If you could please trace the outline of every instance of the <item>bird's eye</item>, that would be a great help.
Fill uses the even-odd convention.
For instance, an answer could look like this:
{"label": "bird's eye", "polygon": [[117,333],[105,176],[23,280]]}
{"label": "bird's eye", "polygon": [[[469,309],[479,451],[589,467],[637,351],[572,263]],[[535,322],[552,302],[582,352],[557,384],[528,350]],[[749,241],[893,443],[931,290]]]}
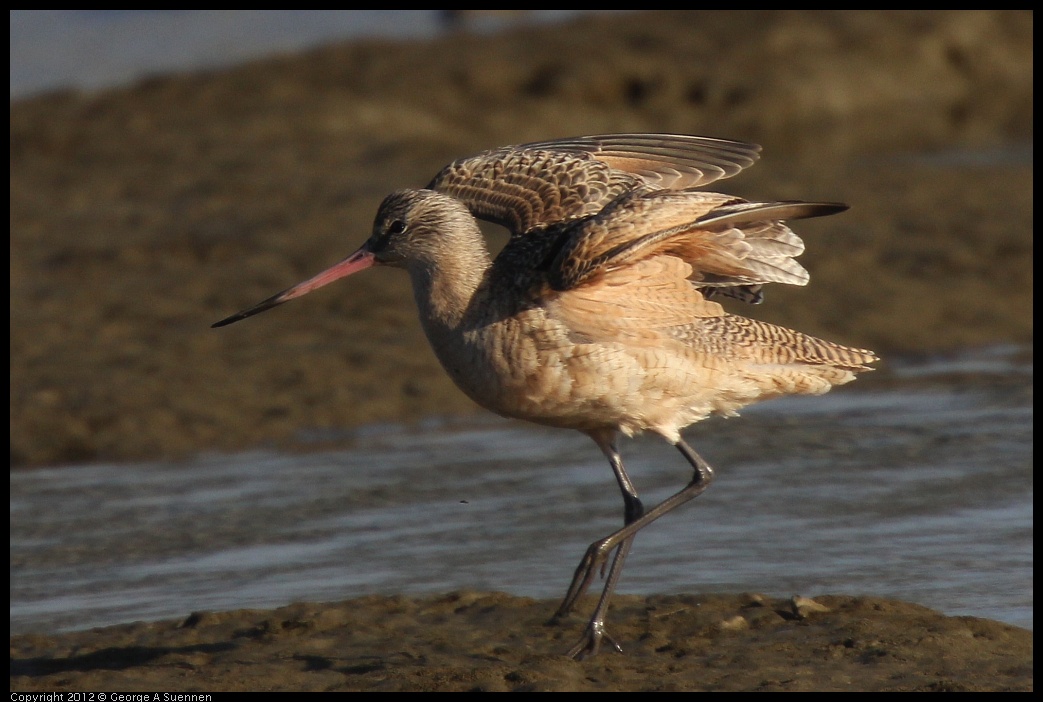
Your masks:
{"label": "bird's eye", "polygon": [[394,220],[388,225],[387,230],[388,235],[396,235],[405,232],[406,226],[404,222],[400,220]]}

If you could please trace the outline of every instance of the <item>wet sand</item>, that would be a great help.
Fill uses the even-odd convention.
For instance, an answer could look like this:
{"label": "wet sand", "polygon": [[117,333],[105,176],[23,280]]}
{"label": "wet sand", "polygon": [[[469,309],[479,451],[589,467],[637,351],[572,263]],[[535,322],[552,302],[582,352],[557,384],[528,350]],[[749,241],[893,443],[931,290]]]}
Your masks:
{"label": "wet sand", "polygon": [[133,624],[61,636],[17,636],[12,638],[12,690],[192,691],[304,690],[317,691],[629,691],[640,690],[685,691],[952,691],[1027,690],[1032,688],[1031,631],[971,617],[946,617],[921,606],[877,598],[819,597],[809,603],[747,595],[617,596],[611,612],[610,630],[626,649],[623,655],[609,650],[580,663],[561,655],[577,638],[582,622],[577,616],[559,624],[549,622],[557,603],[514,597],[500,593],[456,592],[427,598],[366,597],[329,605],[297,604],[270,611],[247,610],[194,614],[181,621]]}
{"label": "wet sand", "polygon": [[[743,313],[879,352],[886,356],[1032,339],[1032,14],[997,12],[684,13],[586,19],[564,26],[406,43],[358,42],[213,72],[154,78],[128,88],[92,94],[59,93],[11,105],[11,460],[14,467],[169,457],[270,446],[290,451],[331,447],[301,432],[477,411],[447,380],[421,336],[405,275],[372,274],[225,330],[209,330],[208,324],[317,272],[362,243],[381,197],[394,188],[423,185],[446,161],[484,148],[572,134],[620,131],[672,131],[751,140],[765,145],[761,163],[720,188],[745,197],[841,200],[853,205],[845,215],[801,223],[809,288],[769,290],[766,305]],[[629,652],[575,664],[561,657],[577,627],[543,627],[554,603],[466,593],[437,599],[375,598],[322,607],[202,615],[187,626],[148,624],[63,635],[12,638],[12,689],[1028,689],[1031,685],[1031,635],[1001,624],[943,617],[911,605],[838,599],[824,624],[784,617],[775,603],[748,628],[722,629],[720,622],[749,613],[740,598],[724,598],[716,620],[649,614],[700,599],[619,598],[610,615]]]}

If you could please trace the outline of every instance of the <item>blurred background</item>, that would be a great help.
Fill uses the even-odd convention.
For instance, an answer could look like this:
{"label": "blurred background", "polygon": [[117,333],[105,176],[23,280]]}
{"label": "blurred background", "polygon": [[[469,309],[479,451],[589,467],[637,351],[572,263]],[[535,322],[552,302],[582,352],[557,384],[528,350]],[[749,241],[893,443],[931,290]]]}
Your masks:
{"label": "blurred background", "polygon": [[[226,330],[208,324],[306,278],[351,252],[367,237],[376,206],[391,189],[421,186],[446,162],[487,148],[570,135],[632,131],[695,133],[762,143],[762,161],[719,189],[745,197],[845,201],[852,209],[840,216],[799,223],[812,283],[804,289],[770,289],[764,306],[733,310],[879,353],[882,368],[819,405],[770,404],[746,418],[692,428],[692,443],[725,472],[757,469],[769,456],[794,456],[785,477],[822,463],[823,521],[793,525],[804,532],[853,519],[820,554],[833,565],[888,514],[895,533],[909,536],[910,566],[884,578],[895,543],[882,544],[874,564],[839,565],[815,585],[908,596],[934,607],[941,594],[901,588],[952,571],[950,611],[970,612],[1004,571],[1006,599],[984,613],[1028,626],[1031,608],[1032,12],[1022,11],[479,12],[463,11],[11,11],[11,338],[12,611],[26,612],[24,627],[108,623],[129,616],[169,616],[186,608],[422,587],[423,572],[404,584],[384,562],[355,564],[389,576],[328,590],[294,590],[289,583],[318,583],[359,544],[343,541],[316,561],[320,575],[305,576],[295,547],[270,552],[258,544],[313,544],[358,532],[301,528],[309,520],[388,505],[400,511],[364,517],[400,543],[395,516],[419,503],[410,471],[449,478],[460,471],[435,462],[466,455],[480,468],[441,488],[459,506],[483,476],[523,459],[551,465],[567,456],[598,482],[596,507],[577,481],[540,489],[573,495],[537,541],[556,540],[584,510],[603,509],[605,529],[618,520],[618,498],[602,458],[582,435],[547,445],[544,431],[485,417],[449,383],[420,331],[406,277],[387,270],[360,277]],[[797,588],[815,568],[789,557],[772,567],[699,576],[683,566],[675,587]],[[462,550],[460,583],[545,595],[563,588],[574,561],[601,527],[591,527],[562,549],[558,578],[531,586],[467,573],[475,548]],[[344,464],[394,464],[396,501],[353,484]],[[204,565],[236,553],[247,569],[213,578],[185,601],[185,564]],[[748,533],[718,533],[723,560],[764,565],[766,552],[746,552]],[[177,602],[170,611],[122,612],[130,583],[160,583],[140,600]],[[256,596],[256,570],[284,556],[288,582]],[[896,489],[856,519],[848,498],[883,486]],[[486,522],[471,514],[443,543],[512,511],[489,502]],[[71,590],[52,590],[55,572],[80,572],[103,564]],[[212,511],[247,510],[227,533],[215,534]],[[838,472],[866,477],[839,497],[829,485]],[[663,489],[684,484],[681,468],[664,456]],[[652,547],[640,588],[662,587]],[[255,485],[261,464],[297,479]],[[103,601],[101,618],[84,617],[85,593]],[[417,442],[430,446],[393,459],[380,451]],[[508,490],[542,504],[532,481]],[[672,517],[682,530],[705,523],[695,513]],[[758,534],[769,534],[783,517],[767,511]],[[633,445],[634,460],[652,450],[651,439]],[[270,521],[273,510],[287,514],[286,532]],[[525,453],[540,444],[558,447],[552,455]],[[337,505],[320,499],[336,485]]]}
{"label": "blurred background", "polygon": [[291,439],[302,426],[328,427],[469,411],[470,405],[442,375],[419,332],[404,276],[370,276],[257,323],[210,333],[207,323],[288,286],[339,259],[366,237],[377,203],[392,188],[423,185],[447,161],[485,148],[568,135],[620,131],[700,133],[763,143],[762,162],[725,186],[742,197],[842,200],[853,206],[844,216],[806,223],[810,288],[773,290],[767,305],[744,312],[883,353],[933,351],[1031,339],[1031,14],[1012,12],[912,12],[585,14],[551,23],[545,15],[465,16],[447,24],[446,12],[12,12],[11,200],[12,463],[16,465],[177,455]]}
{"label": "blurred background", "polygon": [[590,11],[568,10],[498,11],[396,10],[222,11],[62,10],[32,11],[11,10],[11,98],[23,98],[46,91],[72,88],[92,90],[125,84],[149,75],[218,68],[279,53],[291,53],[326,44],[367,37],[408,38],[432,38],[442,34],[464,31],[491,32],[518,25],[560,22]]}

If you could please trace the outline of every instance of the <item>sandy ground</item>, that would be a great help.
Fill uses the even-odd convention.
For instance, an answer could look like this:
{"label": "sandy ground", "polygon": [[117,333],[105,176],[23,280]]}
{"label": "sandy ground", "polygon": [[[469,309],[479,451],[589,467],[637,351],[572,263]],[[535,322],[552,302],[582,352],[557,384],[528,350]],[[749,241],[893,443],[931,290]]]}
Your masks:
{"label": "sandy ground", "polygon": [[[770,290],[767,304],[745,313],[879,353],[890,355],[1032,339],[1032,14],[1019,11],[948,12],[680,13],[587,19],[563,26],[408,43],[360,42],[209,73],[156,78],[126,89],[41,96],[11,105],[11,466],[159,458],[268,446],[302,450],[297,431],[476,411],[443,374],[422,338],[405,276],[379,271],[224,330],[207,325],[325,268],[365,240],[377,203],[392,188],[423,185],[446,161],[484,148],[567,135],[622,131],[668,131],[744,139],[765,145],[761,163],[720,188],[746,197],[841,200],[853,205],[844,215],[799,224],[813,281],[807,289]],[[366,599],[326,607],[202,615],[187,625],[149,624],[59,636],[13,638],[12,689],[1028,689],[1032,683],[1029,633],[980,620],[949,619],[907,604],[837,598],[821,620],[786,617],[780,604],[751,610],[737,598],[714,598],[714,616],[684,615],[703,597],[619,599],[610,617],[628,626],[629,652],[574,664],[559,655],[572,631],[542,626],[553,605],[496,595],[461,594],[435,599]],[[722,626],[738,614],[749,626]]]}

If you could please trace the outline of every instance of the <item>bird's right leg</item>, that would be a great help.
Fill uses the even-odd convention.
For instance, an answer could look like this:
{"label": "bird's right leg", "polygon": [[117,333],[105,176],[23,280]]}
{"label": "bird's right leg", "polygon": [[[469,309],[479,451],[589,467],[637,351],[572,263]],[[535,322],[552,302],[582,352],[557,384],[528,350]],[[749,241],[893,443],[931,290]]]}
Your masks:
{"label": "bird's right leg", "polygon": [[604,637],[619,651],[619,646],[604,632],[604,619],[610,596],[621,572],[623,563],[637,532],[663,515],[699,495],[709,486],[715,476],[712,469],[683,439],[674,444],[694,468],[694,476],[688,485],[650,510],[645,512],[623,467],[613,440],[603,444],[594,437],[608,457],[617,476],[624,498],[627,521],[624,527],[605,538],[591,544],[578,567],[566,596],[555,616],[560,617],[571,611],[580,597],[588,588],[598,570],[604,570],[609,555],[613,549],[617,548],[602,594],[582,638],[568,653],[569,657],[580,658],[596,654]]}
{"label": "bird's right leg", "polygon": [[[604,589],[583,637],[567,654],[574,659],[596,654],[604,638],[618,651],[622,651],[620,647],[605,631],[603,621],[610,595],[621,573],[623,565],[634,539],[633,534],[616,545],[616,554],[609,569]],[[589,434],[608,459],[615,475],[624,501],[624,524],[629,526],[644,515],[644,507],[637,494],[636,489],[626,472],[620,455],[615,443],[616,431]],[[578,599],[588,588],[596,571],[594,567],[583,573],[577,570],[564,601],[555,615],[556,619],[567,615],[574,607]],[[601,573],[604,578],[608,559],[601,561]],[[608,547],[605,551],[606,556],[613,547]]]}
{"label": "bird's right leg", "polygon": [[[602,433],[590,433],[591,438],[596,442],[610,463],[617,480],[624,502],[624,525],[629,525],[644,515],[644,507],[637,494],[636,489],[626,472],[616,444],[616,433],[607,431]],[[555,617],[562,617],[571,612],[580,596],[588,589],[596,570],[590,569],[581,574],[578,569],[568,592]],[[610,573],[615,573],[617,577],[633,541],[631,537],[618,544],[618,549]],[[602,558],[601,563],[601,572],[604,577],[607,559]]]}

